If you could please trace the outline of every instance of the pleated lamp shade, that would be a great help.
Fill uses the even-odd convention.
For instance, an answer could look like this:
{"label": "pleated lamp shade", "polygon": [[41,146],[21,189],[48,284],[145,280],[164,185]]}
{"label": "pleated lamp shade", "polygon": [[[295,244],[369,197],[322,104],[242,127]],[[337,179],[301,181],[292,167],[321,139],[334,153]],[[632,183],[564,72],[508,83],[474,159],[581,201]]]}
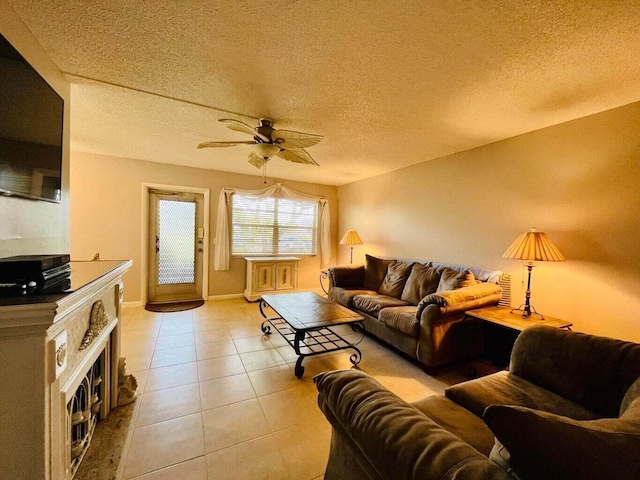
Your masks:
{"label": "pleated lamp shade", "polygon": [[565,258],[544,232],[538,232],[535,228],[531,228],[531,230],[519,236],[505,252],[502,258],[534,261],[565,261]]}
{"label": "pleated lamp shade", "polygon": [[357,232],[354,230],[348,230],[341,240],[340,239],[340,244],[347,245],[362,245],[363,243]]}

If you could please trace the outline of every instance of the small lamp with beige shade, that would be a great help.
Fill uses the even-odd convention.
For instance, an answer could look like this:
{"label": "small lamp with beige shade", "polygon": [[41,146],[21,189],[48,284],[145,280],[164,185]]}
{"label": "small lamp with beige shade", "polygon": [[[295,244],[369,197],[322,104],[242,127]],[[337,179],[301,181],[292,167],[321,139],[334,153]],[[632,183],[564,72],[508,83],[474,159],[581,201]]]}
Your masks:
{"label": "small lamp with beige shade", "polygon": [[354,230],[348,230],[340,241],[340,244],[345,245],[350,245],[350,263],[353,263],[353,245],[362,245],[363,243],[357,232]]}
{"label": "small lamp with beige shade", "polygon": [[534,307],[530,304],[531,290],[531,274],[534,266],[533,261],[565,261],[565,258],[551,241],[546,233],[537,231],[536,228],[531,228],[529,232],[524,233],[518,237],[502,256],[509,259],[526,260],[526,264],[528,272],[527,288],[525,298],[525,303],[519,307],[510,311],[522,311],[522,318],[527,318],[533,314],[538,315],[543,319],[545,318],[536,311]]}

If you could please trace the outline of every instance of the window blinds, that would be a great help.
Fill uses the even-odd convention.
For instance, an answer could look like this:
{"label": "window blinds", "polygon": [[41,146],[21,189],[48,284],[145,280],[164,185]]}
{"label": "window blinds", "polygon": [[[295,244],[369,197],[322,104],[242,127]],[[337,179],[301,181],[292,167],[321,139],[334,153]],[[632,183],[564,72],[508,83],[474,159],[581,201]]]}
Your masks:
{"label": "window blinds", "polygon": [[274,197],[261,198],[236,194],[232,198],[232,254],[237,255],[316,255],[318,216],[318,202],[296,201],[284,198]]}

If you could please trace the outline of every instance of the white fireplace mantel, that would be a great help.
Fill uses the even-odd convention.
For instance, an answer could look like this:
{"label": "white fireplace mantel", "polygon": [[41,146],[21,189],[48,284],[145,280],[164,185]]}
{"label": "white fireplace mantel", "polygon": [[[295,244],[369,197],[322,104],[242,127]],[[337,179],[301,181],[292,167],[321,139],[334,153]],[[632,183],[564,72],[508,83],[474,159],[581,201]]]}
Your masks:
{"label": "white fireplace mantel", "polygon": [[[99,261],[95,262],[71,262],[71,289],[65,293],[0,298],[0,477],[10,479],[36,479],[57,480],[69,478],[70,443],[67,414],[67,403],[89,368],[102,354],[108,363],[105,396],[100,408],[100,415],[105,417],[118,400],[118,362],[120,351],[120,324],[123,293],[122,275],[132,266],[132,261]],[[105,324],[87,347],[80,348],[88,328],[93,305],[101,301],[104,306]]]}

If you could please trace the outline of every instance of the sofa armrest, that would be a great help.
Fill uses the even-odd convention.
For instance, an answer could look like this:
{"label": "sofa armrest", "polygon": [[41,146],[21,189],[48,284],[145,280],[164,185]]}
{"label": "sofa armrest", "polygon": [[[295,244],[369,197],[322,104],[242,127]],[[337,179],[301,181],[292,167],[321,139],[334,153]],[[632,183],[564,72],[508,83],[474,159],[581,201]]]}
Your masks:
{"label": "sofa armrest", "polygon": [[364,282],[365,269],[363,265],[343,265],[341,266],[335,266],[328,269],[329,273],[330,287],[355,288],[360,287],[361,289]]}
{"label": "sofa armrest", "polygon": [[488,282],[473,285],[450,291],[444,291],[424,297],[417,307],[416,314],[419,325],[419,339],[417,349],[417,357],[419,361],[428,367],[434,367],[465,358],[469,358],[482,352],[483,348],[482,328],[479,322],[470,322],[465,320],[465,312],[469,310],[496,305],[501,297],[501,289],[499,285]]}
{"label": "sofa armrest", "polygon": [[337,431],[347,438],[352,449],[368,467],[367,471],[376,472],[375,478],[413,479],[442,478],[508,479],[508,474],[489,459],[388,390],[374,379],[361,372],[353,370],[323,372],[314,378],[319,393],[318,402],[321,409]]}
{"label": "sofa armrest", "polygon": [[463,312],[469,310],[497,304],[501,297],[502,288],[496,284],[488,282],[482,282],[474,285],[454,290],[440,292],[428,295],[422,299],[418,305],[416,313],[417,319],[420,320],[424,309],[429,305],[436,305],[440,307],[440,313],[444,315]]}

